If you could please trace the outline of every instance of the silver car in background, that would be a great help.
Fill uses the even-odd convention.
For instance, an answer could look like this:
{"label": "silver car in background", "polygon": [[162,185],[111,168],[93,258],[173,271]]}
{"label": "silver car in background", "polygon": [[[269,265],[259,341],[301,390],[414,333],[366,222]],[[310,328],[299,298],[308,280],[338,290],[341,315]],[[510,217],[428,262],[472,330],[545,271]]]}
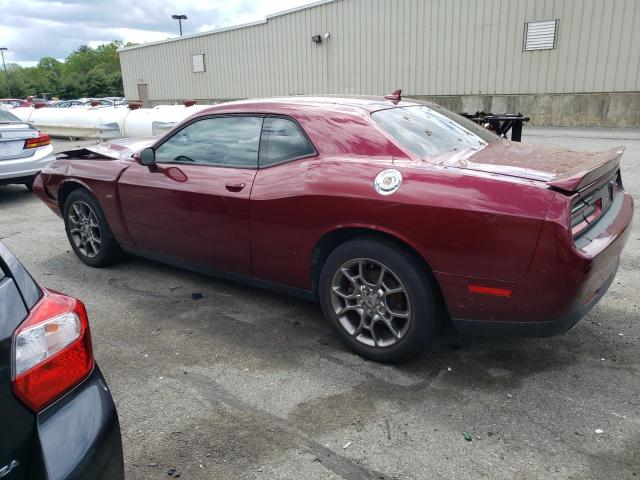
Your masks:
{"label": "silver car in background", "polygon": [[55,159],[49,136],[39,130],[30,124],[23,121],[8,111],[0,109],[0,185],[11,184],[23,184],[30,189],[36,176],[47,164]]}

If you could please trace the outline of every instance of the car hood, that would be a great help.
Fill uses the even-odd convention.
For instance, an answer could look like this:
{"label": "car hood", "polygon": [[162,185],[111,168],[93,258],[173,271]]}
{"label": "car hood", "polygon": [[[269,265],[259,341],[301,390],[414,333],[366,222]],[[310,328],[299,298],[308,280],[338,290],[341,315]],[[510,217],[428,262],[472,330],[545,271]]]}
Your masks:
{"label": "car hood", "polygon": [[619,167],[619,159],[624,151],[623,147],[597,152],[578,151],[559,148],[499,140],[491,143],[480,150],[467,150],[439,155],[428,159],[429,162],[443,166],[509,176],[544,182],[553,187],[570,192],[581,188]]}
{"label": "car hood", "polygon": [[85,147],[83,148],[104,157],[118,159],[128,158],[135,153],[154,144],[160,136],[153,136],[155,137],[129,138],[118,139],[98,144]]}

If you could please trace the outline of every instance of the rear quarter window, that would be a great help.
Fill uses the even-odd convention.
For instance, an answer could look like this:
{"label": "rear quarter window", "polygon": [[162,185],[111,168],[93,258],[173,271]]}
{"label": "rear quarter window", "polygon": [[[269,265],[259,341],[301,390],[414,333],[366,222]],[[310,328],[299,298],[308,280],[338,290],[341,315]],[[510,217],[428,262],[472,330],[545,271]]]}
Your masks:
{"label": "rear quarter window", "polygon": [[260,146],[259,165],[263,167],[313,155],[317,152],[314,147],[300,128],[295,122],[289,119],[276,117],[268,117],[264,120]]}

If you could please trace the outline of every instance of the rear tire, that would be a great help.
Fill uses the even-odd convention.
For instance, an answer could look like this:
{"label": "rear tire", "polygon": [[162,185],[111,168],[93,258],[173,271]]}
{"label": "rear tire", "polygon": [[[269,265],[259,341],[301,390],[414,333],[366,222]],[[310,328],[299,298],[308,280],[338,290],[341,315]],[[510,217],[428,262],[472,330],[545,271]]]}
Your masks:
{"label": "rear tire", "polygon": [[81,188],[73,191],[66,200],[64,206],[64,214],[65,228],[70,244],[78,258],[86,264],[93,267],[104,267],[116,263],[120,258],[122,252],[113,235],[106,219],[96,199],[86,190]]}
{"label": "rear tire", "polygon": [[431,282],[412,254],[388,240],[370,237],[362,237],[347,242],[337,247],[328,257],[321,270],[318,287],[319,298],[324,315],[332,325],[341,341],[358,355],[371,360],[387,363],[394,363],[408,360],[421,352],[438,324],[436,296]]}

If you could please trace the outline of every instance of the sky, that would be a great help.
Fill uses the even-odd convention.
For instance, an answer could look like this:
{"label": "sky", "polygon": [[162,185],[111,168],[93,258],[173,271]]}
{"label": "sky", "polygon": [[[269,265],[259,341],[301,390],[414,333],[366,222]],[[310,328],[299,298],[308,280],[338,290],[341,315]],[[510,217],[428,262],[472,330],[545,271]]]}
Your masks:
{"label": "sky", "polygon": [[171,14],[184,14],[189,18],[183,22],[183,34],[187,35],[264,19],[267,15],[314,2],[311,0],[0,0],[0,47],[6,47],[5,58],[7,62],[28,66],[34,65],[43,57],[52,57],[62,60],[81,45],[95,46],[115,40],[139,43],[161,40],[178,36],[178,22],[171,19]]}

